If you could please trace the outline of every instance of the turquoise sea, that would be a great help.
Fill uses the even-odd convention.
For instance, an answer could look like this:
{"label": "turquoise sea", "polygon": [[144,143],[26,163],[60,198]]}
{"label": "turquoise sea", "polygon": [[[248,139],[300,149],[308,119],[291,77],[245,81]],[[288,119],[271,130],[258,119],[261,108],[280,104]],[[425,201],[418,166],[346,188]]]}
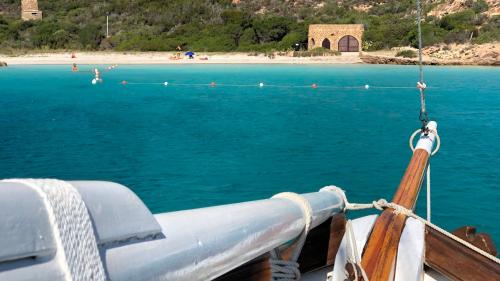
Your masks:
{"label": "turquoise sea", "polygon": [[[91,85],[91,72],[72,73],[69,66],[13,66],[0,69],[0,178],[22,177],[101,180],[115,181],[131,187],[154,213],[267,198],[281,191],[310,192],[332,184],[342,187],[352,202],[369,202],[382,197],[391,199],[411,155],[408,145],[409,135],[418,128],[419,96],[414,86],[418,75],[416,66],[377,66],[355,65],[323,66],[289,65],[177,65],[173,66],[120,66],[109,72],[103,71],[104,84]],[[426,67],[427,101],[431,119],[437,120],[442,141],[441,150],[432,160],[433,221],[449,230],[465,225],[474,225],[481,231],[489,232],[500,245],[500,68],[476,67]],[[425,217],[425,190],[421,191],[417,212]],[[90,66],[81,66],[81,70],[90,71]],[[310,87],[311,83],[318,83],[317,90]],[[207,86],[214,80],[218,87]],[[372,86],[367,90],[363,88],[366,83]],[[261,89],[257,85],[261,82],[266,84]],[[123,79],[130,83],[121,85]]]}

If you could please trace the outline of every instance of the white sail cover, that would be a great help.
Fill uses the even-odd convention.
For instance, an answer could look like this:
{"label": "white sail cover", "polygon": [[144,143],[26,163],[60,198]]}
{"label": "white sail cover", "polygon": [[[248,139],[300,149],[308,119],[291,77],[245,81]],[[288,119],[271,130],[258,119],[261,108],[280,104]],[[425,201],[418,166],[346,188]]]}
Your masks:
{"label": "white sail cover", "polygon": [[[425,225],[421,222],[412,218],[408,218],[400,240],[397,256],[395,276],[394,281],[418,281],[423,280],[424,275],[423,266],[425,246],[424,241],[425,229]],[[374,225],[377,215],[371,215],[355,219],[351,221],[356,243],[357,253],[361,254]],[[332,281],[342,281],[347,279],[345,268],[347,262],[348,250],[346,246],[347,242],[346,235],[344,236],[336,256],[334,268],[332,274]]]}
{"label": "white sail cover", "polygon": [[423,280],[424,275],[424,271],[423,267],[425,255],[425,226],[422,222],[412,218],[408,218],[399,243],[396,265],[395,281],[401,281],[405,280],[412,281],[418,281]]}

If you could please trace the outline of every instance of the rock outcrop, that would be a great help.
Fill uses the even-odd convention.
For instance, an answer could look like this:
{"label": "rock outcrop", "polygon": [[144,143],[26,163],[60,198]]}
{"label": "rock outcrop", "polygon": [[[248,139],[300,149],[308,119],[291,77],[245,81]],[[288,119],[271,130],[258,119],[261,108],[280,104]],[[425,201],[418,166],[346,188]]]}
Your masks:
{"label": "rock outcrop", "polygon": [[500,65],[500,43],[488,43],[486,44],[444,44],[432,46],[424,48],[424,55],[432,60],[447,61],[459,61],[464,63],[462,64],[481,65]]}
{"label": "rock outcrop", "polygon": [[[496,66],[500,66],[500,44],[496,43],[491,43],[487,44],[478,45],[468,44],[459,44],[430,46],[423,49],[424,59],[423,63],[426,65],[473,65]],[[418,64],[418,59],[412,58],[395,57],[394,54],[385,54],[381,55],[367,54],[363,54],[360,58],[364,63],[373,64],[389,64],[412,65]]]}
{"label": "rock outcrop", "polygon": [[0,67],[6,67],[7,65],[7,63],[5,62],[0,61]]}

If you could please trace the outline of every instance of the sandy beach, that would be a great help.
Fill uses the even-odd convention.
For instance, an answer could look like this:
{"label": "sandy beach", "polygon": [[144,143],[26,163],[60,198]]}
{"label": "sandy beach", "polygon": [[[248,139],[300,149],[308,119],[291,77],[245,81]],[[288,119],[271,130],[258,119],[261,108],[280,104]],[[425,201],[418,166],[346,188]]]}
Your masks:
{"label": "sandy beach", "polygon": [[[79,65],[112,64],[351,64],[362,63],[358,53],[344,53],[338,56],[308,57],[275,56],[274,58],[270,58],[264,55],[252,55],[244,53],[212,54],[201,53],[193,59],[189,59],[183,55],[180,60],[173,60],[169,58],[174,54],[171,52],[129,52],[125,53],[121,52],[75,52],[76,58],[72,58],[70,51],[62,53],[49,53],[31,54],[15,56],[0,55],[0,61],[4,61],[9,65],[31,65],[36,64],[40,65],[47,64],[70,64],[75,63]],[[206,56],[207,60],[199,59]]]}
{"label": "sandy beach", "polygon": [[[0,54],[0,62],[4,62],[8,65],[55,65],[59,64],[66,65],[75,63],[79,65],[134,64],[254,64],[358,64],[362,63],[375,64],[414,64],[418,62],[417,58],[410,58],[396,57],[396,53],[401,50],[413,50],[416,54],[418,50],[406,47],[371,52],[353,53],[342,53],[337,56],[293,57],[291,53],[277,53],[271,58],[263,54],[241,53],[197,53],[194,59],[190,59],[182,54],[178,60],[171,59],[176,55],[172,52],[75,52],[76,57],[72,58],[72,52],[60,52],[32,53],[15,56]],[[489,43],[480,45],[464,44],[437,45],[424,48],[424,63],[435,65],[500,65],[500,43]]]}

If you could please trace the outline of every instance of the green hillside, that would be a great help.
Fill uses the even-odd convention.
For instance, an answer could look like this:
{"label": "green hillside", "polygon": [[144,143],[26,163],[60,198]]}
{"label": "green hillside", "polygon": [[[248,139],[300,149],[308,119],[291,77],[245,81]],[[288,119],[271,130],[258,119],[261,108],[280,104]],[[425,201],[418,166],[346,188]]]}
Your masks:
{"label": "green hillside", "polygon": [[[228,0],[110,0],[106,1],[84,0],[39,0],[39,7],[43,12],[44,20],[36,22],[25,22],[20,19],[20,0],[1,0],[0,5],[0,52],[10,52],[20,49],[33,49],[46,50],[50,49],[140,51],[172,51],[179,45],[194,51],[255,51],[286,50],[296,43],[307,44],[307,26],[312,23],[362,23],[366,27],[364,50],[374,50],[399,46],[415,45],[415,1],[409,0],[388,1],[377,5],[380,1],[366,0],[322,1],[243,0],[237,5]],[[500,40],[500,16],[490,17],[484,14],[489,5],[483,0],[469,0],[465,10],[438,18],[427,15],[423,26],[424,38],[427,45],[439,43],[466,42],[472,37],[473,42],[480,43]],[[105,25],[107,12],[110,19],[110,38],[105,38]],[[424,6],[429,12],[440,1],[434,1]],[[361,4],[369,8],[360,9]]]}

